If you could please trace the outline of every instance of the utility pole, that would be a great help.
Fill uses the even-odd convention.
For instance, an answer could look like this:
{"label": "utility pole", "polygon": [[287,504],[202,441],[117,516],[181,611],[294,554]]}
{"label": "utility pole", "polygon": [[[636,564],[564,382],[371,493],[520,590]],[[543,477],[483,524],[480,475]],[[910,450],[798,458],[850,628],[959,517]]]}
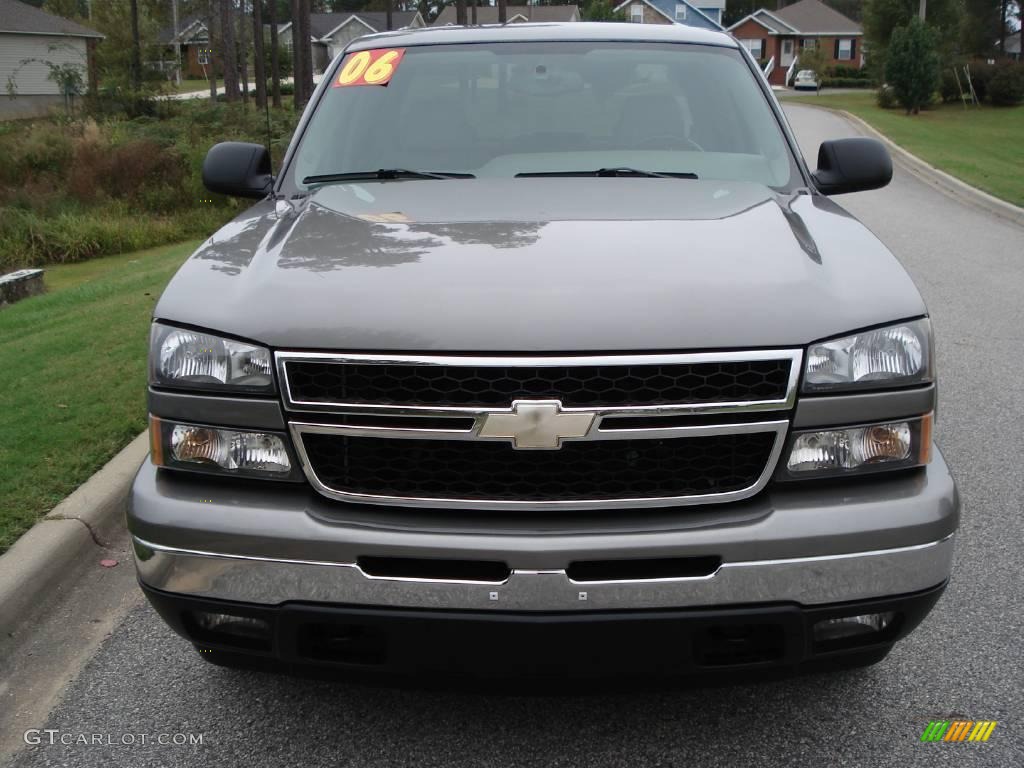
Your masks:
{"label": "utility pole", "polygon": [[498,18],[498,24],[505,24],[507,21],[507,0],[497,0]]}
{"label": "utility pole", "polygon": [[180,88],[181,82],[181,50],[179,36],[178,0],[172,0],[172,12],[173,22],[175,58],[175,75],[176,85]]}
{"label": "utility pole", "polygon": [[386,30],[389,31],[393,29],[393,12],[394,0],[385,0],[386,14]]}
{"label": "utility pole", "polygon": [[466,4],[467,0],[456,0],[456,24],[464,27],[467,23],[467,6]]}

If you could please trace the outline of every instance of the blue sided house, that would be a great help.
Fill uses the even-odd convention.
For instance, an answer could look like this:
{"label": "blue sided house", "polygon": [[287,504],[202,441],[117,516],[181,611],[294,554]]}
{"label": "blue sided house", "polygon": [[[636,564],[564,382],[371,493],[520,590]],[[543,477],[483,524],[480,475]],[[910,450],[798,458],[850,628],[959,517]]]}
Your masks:
{"label": "blue sided house", "polygon": [[726,0],[694,0],[690,3],[686,0],[625,0],[615,6],[615,10],[625,13],[631,22],[647,24],[668,24],[677,23],[721,32],[724,28],[721,23]]}

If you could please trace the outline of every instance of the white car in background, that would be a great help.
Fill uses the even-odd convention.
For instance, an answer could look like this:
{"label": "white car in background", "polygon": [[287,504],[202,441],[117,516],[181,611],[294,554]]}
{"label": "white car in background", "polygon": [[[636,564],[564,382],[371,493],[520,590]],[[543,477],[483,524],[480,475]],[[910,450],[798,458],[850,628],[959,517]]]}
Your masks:
{"label": "white car in background", "polygon": [[800,70],[797,74],[793,82],[793,88],[796,90],[818,90],[818,81],[814,70]]}

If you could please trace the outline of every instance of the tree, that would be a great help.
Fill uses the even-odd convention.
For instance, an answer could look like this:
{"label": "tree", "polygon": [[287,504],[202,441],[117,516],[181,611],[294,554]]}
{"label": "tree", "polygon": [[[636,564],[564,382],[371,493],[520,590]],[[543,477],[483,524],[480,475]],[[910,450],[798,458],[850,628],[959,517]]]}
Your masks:
{"label": "tree", "polygon": [[277,0],[271,0],[268,4],[268,24],[270,28],[271,70],[271,102],[274,107],[281,108],[281,94],[280,83],[281,77],[278,27]]}
{"label": "tree", "polygon": [[240,76],[242,100],[244,104],[248,104],[249,98],[248,75],[248,45],[246,32],[248,25],[246,21],[246,0],[241,0],[238,10],[238,42],[237,46],[239,55],[237,64]]}
{"label": "tree", "polygon": [[886,66],[886,78],[898,101],[909,114],[916,114],[931,101],[940,82],[940,59],[937,49],[936,33],[915,16],[906,27],[897,28],[892,34]]}
{"label": "tree", "polygon": [[818,91],[820,91],[822,83],[825,77],[829,60],[819,45],[812,48],[804,48],[799,52],[798,70],[810,70],[814,72]]}
{"label": "tree", "polygon": [[130,83],[132,91],[137,92],[141,91],[142,75],[141,52],[141,44],[139,24],[139,17],[138,0],[130,0],[130,18],[132,42],[131,47]]}
{"label": "tree", "polygon": [[87,17],[88,13],[88,8],[84,0],[45,0],[42,5],[42,9],[49,13],[69,19],[83,19]]}
{"label": "tree", "polygon": [[982,58],[990,58],[996,47],[1001,26],[1000,19],[1000,0],[964,0],[965,12],[963,16],[960,45],[962,53]]}
{"label": "tree", "polygon": [[267,105],[267,88],[265,66],[264,35],[262,19],[262,0],[253,0],[253,25],[254,57],[255,99],[257,108],[264,109]]}
{"label": "tree", "polygon": [[[868,62],[875,74],[881,77],[886,71],[885,65],[891,38],[897,28],[906,27],[913,18],[918,18],[919,0],[866,0],[863,11],[863,24],[866,46],[869,51]],[[962,26],[963,8],[960,0],[928,0],[926,25],[935,31],[937,46],[943,58],[952,58],[958,46]]]}
{"label": "tree", "polygon": [[226,100],[230,103],[237,101],[239,97],[238,71],[237,66],[238,58],[235,37],[233,5],[233,0],[218,0],[222,43],[221,48],[221,59]]}
{"label": "tree", "polygon": [[309,0],[292,0],[292,25],[291,29],[293,64],[294,92],[294,106],[296,110],[302,109],[311,97],[313,88],[312,53],[310,22],[311,5]]}
{"label": "tree", "polygon": [[615,4],[614,0],[591,0],[583,6],[582,15],[583,20],[588,21],[600,21],[604,22],[619,21],[627,21],[628,19],[624,12],[614,10]]}

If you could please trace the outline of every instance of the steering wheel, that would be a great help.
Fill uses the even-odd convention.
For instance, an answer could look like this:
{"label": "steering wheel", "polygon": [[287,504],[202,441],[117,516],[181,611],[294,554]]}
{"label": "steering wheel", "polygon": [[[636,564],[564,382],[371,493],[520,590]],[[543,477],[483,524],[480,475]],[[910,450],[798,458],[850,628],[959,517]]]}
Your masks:
{"label": "steering wheel", "polygon": [[697,142],[688,137],[671,134],[663,134],[648,137],[637,143],[639,148],[646,148],[655,143],[660,143],[659,148],[666,148],[665,144],[669,145],[668,148],[682,148],[686,147],[695,149],[700,152],[705,152],[704,148],[700,146]]}

